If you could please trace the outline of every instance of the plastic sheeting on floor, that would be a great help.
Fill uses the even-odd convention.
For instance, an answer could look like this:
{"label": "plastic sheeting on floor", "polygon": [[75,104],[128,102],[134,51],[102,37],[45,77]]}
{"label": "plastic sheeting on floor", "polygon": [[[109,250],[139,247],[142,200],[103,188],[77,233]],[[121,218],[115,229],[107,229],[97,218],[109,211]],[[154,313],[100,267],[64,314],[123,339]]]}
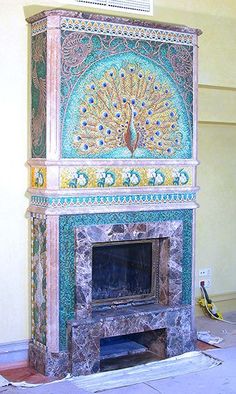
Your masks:
{"label": "plastic sheeting on floor", "polygon": [[8,386],[9,385],[9,381],[2,376],[1,374],[0,377],[0,387]]}
{"label": "plastic sheeting on floor", "polygon": [[81,376],[73,378],[71,382],[78,387],[93,393],[100,391],[133,385],[144,381],[146,382],[171,377],[182,375],[188,373],[197,372],[220,365],[222,361],[202,352],[194,351],[196,352],[189,352],[182,355],[159,361],[145,364],[134,367],[112,371],[99,373],[87,376]]}

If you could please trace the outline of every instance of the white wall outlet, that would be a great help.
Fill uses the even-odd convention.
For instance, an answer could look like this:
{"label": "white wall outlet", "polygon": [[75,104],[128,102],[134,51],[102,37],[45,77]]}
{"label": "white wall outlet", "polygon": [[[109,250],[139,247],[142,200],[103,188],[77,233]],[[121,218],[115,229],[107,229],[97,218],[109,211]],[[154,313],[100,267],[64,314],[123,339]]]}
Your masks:
{"label": "white wall outlet", "polygon": [[207,267],[209,268],[205,268],[199,269],[199,275],[200,277],[207,276],[211,276],[211,268]]}

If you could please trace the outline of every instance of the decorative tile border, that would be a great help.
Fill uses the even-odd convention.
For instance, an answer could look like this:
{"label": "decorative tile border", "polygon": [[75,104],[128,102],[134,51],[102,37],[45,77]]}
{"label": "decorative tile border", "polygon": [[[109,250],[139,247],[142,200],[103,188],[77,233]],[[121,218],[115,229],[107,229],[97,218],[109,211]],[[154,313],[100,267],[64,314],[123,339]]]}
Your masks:
{"label": "decorative tile border", "polygon": [[130,187],[161,186],[192,186],[192,168],[180,168],[166,167],[156,168],[152,167],[148,168],[118,167],[102,167],[97,168],[87,167],[68,167],[66,168],[61,168],[60,175],[60,188],[90,188],[103,187],[101,188],[110,187]]}
{"label": "decorative tile border", "polygon": [[39,188],[44,189],[47,187],[47,168],[45,167],[32,167],[31,170],[31,187],[35,188]]}
{"label": "decorative tile border", "polygon": [[47,29],[47,18],[43,18],[45,19],[42,19],[38,21],[33,23],[32,26],[32,36],[34,36],[38,34],[46,31]]}
{"label": "decorative tile border", "polygon": [[193,35],[186,33],[167,30],[157,29],[147,27],[139,26],[125,25],[121,24],[102,21],[86,20],[75,18],[71,18],[65,17],[61,19],[61,30],[92,33],[106,35],[145,40],[152,41],[159,41],[168,43],[172,43],[185,45],[189,45],[193,46]]}
{"label": "decorative tile border", "polygon": [[31,198],[31,205],[34,206],[44,208],[63,208],[80,207],[105,206],[117,206],[138,204],[143,205],[143,204],[147,205],[161,203],[167,203],[171,204],[188,202],[195,201],[196,197],[196,193],[192,192],[186,193],[174,193],[152,194],[139,194],[129,195],[131,194],[116,196],[112,195],[92,196],[66,197],[55,197],[33,196]]}

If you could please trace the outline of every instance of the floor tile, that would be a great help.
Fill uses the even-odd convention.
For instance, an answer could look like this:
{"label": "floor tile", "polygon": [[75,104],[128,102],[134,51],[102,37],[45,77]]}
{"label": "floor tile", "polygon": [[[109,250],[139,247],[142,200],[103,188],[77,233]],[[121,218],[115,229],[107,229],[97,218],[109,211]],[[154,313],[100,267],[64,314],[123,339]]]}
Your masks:
{"label": "floor tile", "polygon": [[157,394],[161,393],[154,388],[153,388],[148,385],[142,383],[140,384],[136,384],[131,386],[114,389],[102,391],[98,394]]}
{"label": "floor tile", "polygon": [[160,391],[161,394],[184,394],[182,393],[200,394],[204,393],[211,394],[236,394],[236,377],[235,373],[236,357],[236,347],[232,348],[212,350],[208,350],[207,353],[223,361],[221,365],[197,373],[193,373],[165,379],[148,382],[149,386]]}

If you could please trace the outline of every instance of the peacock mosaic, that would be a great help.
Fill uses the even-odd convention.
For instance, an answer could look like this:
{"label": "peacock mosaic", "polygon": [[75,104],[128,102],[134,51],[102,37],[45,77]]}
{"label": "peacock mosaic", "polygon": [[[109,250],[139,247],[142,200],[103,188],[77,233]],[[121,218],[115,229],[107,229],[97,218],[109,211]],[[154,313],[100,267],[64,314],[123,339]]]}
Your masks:
{"label": "peacock mosaic", "polygon": [[62,31],[62,74],[61,89],[62,157],[67,158],[129,158],[186,159],[192,157],[192,55],[193,50],[191,46],[141,40],[133,40],[123,37],[114,37],[85,33]]}
{"label": "peacock mosaic", "polygon": [[37,217],[38,216],[32,216],[31,220],[32,228],[32,337],[34,341],[42,345],[46,345],[46,304],[47,300],[46,289],[46,219]]}
{"label": "peacock mosaic", "polygon": [[109,187],[132,187],[139,186],[137,187],[164,186],[192,186],[192,169],[188,167],[182,168],[159,167],[155,168],[151,167],[150,168],[146,167],[141,168],[137,167],[133,168],[126,167],[122,168],[118,167],[100,167],[96,168],[90,167],[72,167],[68,168],[62,168],[60,175],[60,188],[91,188],[102,187],[100,188]]}

